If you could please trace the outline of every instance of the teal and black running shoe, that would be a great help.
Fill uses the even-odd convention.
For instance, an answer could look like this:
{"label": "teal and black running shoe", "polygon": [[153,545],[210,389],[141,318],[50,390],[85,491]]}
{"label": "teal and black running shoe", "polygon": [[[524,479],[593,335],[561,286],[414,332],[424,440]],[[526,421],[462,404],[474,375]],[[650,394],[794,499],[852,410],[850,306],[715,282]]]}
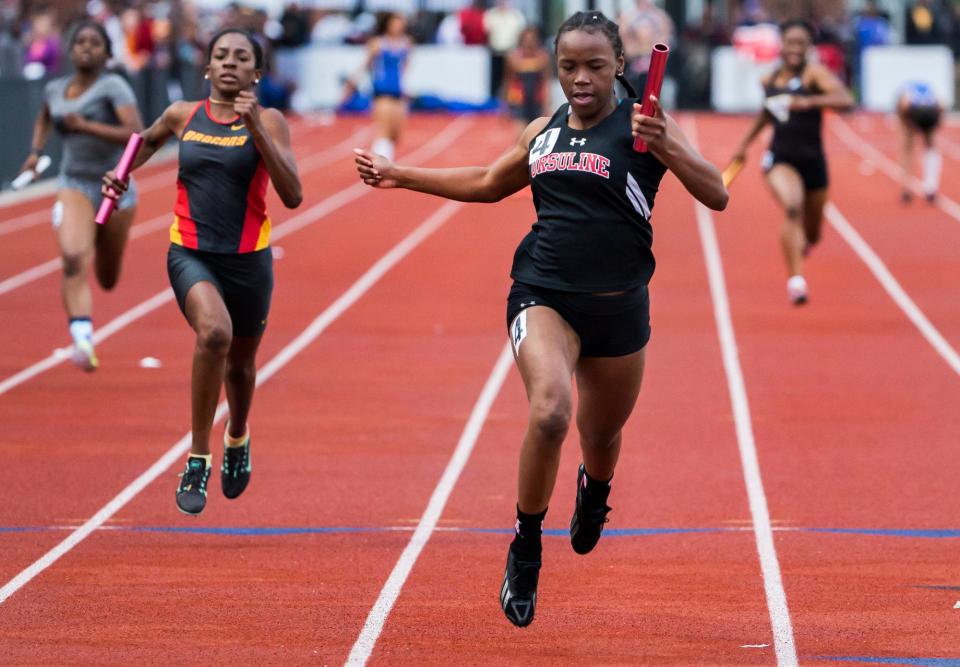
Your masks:
{"label": "teal and black running shoe", "polygon": [[176,495],[176,503],[181,512],[191,515],[196,515],[202,512],[205,507],[207,496],[207,484],[210,473],[210,467],[206,465],[205,459],[191,455],[187,460],[185,469],[181,476]]}
{"label": "teal and black running shoe", "polygon": [[243,445],[235,447],[225,447],[221,469],[221,487],[224,495],[231,500],[241,495],[249,483],[252,467],[251,463],[250,450],[251,439],[248,435]]}

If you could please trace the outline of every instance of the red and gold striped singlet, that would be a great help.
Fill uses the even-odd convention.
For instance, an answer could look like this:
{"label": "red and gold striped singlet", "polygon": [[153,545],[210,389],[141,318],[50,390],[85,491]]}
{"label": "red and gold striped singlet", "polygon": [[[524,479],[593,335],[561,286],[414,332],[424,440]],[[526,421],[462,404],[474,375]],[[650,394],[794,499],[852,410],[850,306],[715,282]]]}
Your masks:
{"label": "red and gold striped singlet", "polygon": [[188,248],[215,253],[248,253],[268,247],[271,225],[266,209],[265,198],[269,177],[265,166],[248,130],[239,117],[227,122],[215,121],[210,114],[210,101],[197,103],[180,138],[178,178],[174,222],[169,233],[172,243]]}

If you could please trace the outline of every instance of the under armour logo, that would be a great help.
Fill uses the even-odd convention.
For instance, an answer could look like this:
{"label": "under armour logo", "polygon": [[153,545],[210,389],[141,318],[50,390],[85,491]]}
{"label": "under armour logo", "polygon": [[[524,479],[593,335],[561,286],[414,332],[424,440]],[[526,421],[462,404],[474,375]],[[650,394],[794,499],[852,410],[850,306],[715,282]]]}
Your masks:
{"label": "under armour logo", "polygon": [[585,138],[571,138],[570,143],[571,146],[581,146],[585,145],[587,139]]}
{"label": "under armour logo", "polygon": [[520,307],[523,308],[535,305],[536,303],[535,301],[531,301],[529,302],[521,302]]}

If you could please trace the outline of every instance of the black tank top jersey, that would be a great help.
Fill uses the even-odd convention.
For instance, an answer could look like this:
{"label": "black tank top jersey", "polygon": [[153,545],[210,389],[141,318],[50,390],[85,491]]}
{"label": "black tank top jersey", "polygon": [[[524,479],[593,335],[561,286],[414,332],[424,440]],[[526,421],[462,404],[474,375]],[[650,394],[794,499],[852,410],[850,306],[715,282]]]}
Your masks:
{"label": "black tank top jersey", "polygon": [[239,117],[229,122],[218,122],[211,117],[209,99],[195,108],[180,138],[178,179],[174,222],[170,232],[171,242],[188,248],[217,253],[248,253],[268,247],[271,223],[266,211],[265,198],[269,177],[260,155],[248,130]]}
{"label": "black tank top jersey", "polygon": [[[823,153],[822,136],[822,110],[817,108],[803,111],[791,111],[788,119],[784,124],[774,119],[774,131],[770,149],[776,155],[810,158],[820,157]],[[780,74],[779,70],[773,74],[765,91],[766,97],[784,94],[808,96],[820,93],[813,90],[803,85],[803,72],[789,80],[786,86],[776,86],[775,82]]]}
{"label": "black tank top jersey", "polygon": [[647,284],[656,268],[652,248],[653,235],[650,216],[665,166],[649,153],[638,153],[633,150],[630,116],[633,100],[625,99],[600,123],[588,130],[573,130],[568,125],[569,104],[562,105],[529,146],[529,170],[537,221],[516,251],[511,274],[516,281],[552,289],[575,292],[616,291]]}

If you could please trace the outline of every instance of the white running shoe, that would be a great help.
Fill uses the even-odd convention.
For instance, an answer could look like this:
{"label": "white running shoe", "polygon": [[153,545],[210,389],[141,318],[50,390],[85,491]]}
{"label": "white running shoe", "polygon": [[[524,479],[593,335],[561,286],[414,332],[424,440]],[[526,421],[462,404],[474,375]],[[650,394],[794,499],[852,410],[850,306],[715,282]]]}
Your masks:
{"label": "white running shoe", "polygon": [[70,358],[72,362],[84,371],[91,372],[98,368],[99,362],[97,357],[90,337],[81,337],[74,340],[74,343],[70,351]]}
{"label": "white running shoe", "polygon": [[803,276],[799,275],[794,275],[787,280],[787,293],[793,305],[798,306],[806,304],[808,300],[808,289],[807,284]]}

